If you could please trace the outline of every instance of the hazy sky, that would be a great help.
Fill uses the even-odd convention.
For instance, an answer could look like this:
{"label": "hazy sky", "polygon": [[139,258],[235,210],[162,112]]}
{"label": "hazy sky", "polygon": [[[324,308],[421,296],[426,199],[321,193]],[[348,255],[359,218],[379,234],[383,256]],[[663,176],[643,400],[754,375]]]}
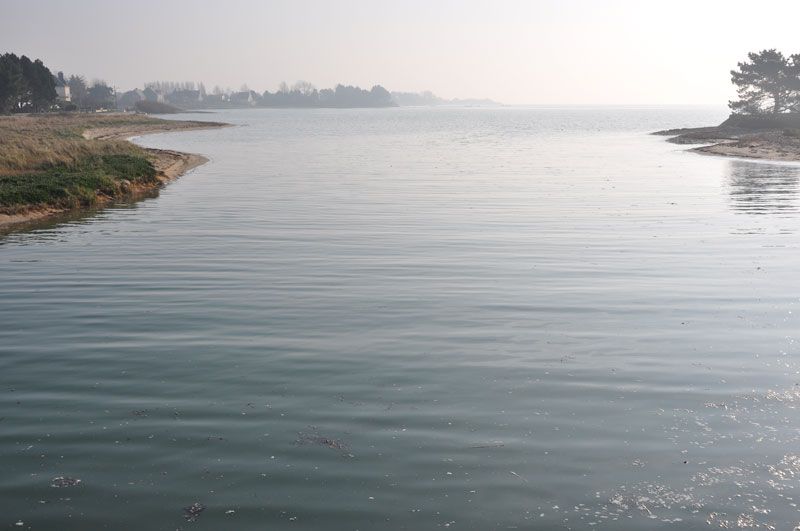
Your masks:
{"label": "hazy sky", "polygon": [[104,79],[125,90],[152,80],[204,81],[209,90],[215,85],[237,89],[244,83],[256,91],[274,90],[281,81],[307,80],[322,88],[341,82],[368,87],[378,83],[391,90],[419,91],[429,89],[444,97],[489,97],[505,103],[632,103],[725,103],[732,95],[728,71],[751,50],[775,47],[787,52],[800,52],[800,1],[771,1],[535,0],[377,0],[301,1],[195,0],[191,1],[151,0],[3,0],[0,15],[0,49],[42,59],[52,69]]}

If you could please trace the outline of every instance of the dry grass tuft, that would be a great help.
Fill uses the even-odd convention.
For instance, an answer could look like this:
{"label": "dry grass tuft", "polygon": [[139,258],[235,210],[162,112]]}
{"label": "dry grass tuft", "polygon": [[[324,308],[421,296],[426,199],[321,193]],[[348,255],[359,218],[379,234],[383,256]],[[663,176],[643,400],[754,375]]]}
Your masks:
{"label": "dry grass tuft", "polygon": [[74,166],[89,157],[116,154],[145,156],[146,151],[130,143],[119,140],[89,140],[81,136],[85,130],[100,127],[133,127],[149,126],[158,127],[163,121],[140,115],[118,115],[71,114],[67,115],[32,115],[0,117],[0,175],[10,175],[33,172],[59,166]]}

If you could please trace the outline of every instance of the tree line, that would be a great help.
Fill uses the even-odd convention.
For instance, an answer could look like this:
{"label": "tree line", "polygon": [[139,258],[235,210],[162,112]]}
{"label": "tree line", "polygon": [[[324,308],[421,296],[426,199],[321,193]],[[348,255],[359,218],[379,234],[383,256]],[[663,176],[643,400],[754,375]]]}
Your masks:
{"label": "tree line", "polygon": [[95,80],[88,84],[84,76],[74,74],[65,79],[62,73],[59,72],[59,78],[69,87],[70,95],[70,104],[64,104],[65,110],[81,110],[116,109],[116,94],[114,89],[102,80]]}
{"label": "tree line", "polygon": [[731,71],[731,81],[736,87],[739,99],[729,102],[729,106],[736,114],[774,114],[790,112],[800,112],[800,54],[786,56],[774,48],[748,54],[748,61],[738,63],[738,69]]}
{"label": "tree line", "polygon": [[204,84],[201,82],[198,84],[193,81],[178,82],[164,81],[156,81],[145,83],[144,88],[148,90],[148,88],[160,93],[167,94],[180,91],[192,91],[199,90],[204,96],[206,92]]}
{"label": "tree line", "polygon": [[203,83],[162,81],[146,83],[143,90],[133,90],[118,95],[115,89],[103,80],[95,80],[89,83],[84,76],[76,74],[66,76],[61,71],[55,75],[38,59],[32,60],[25,56],[8,53],[0,56],[0,114],[27,112],[116,109],[137,109],[137,102],[148,101],[171,104],[179,108],[225,107],[297,107],[320,108],[386,107],[398,105],[391,93],[379,84],[368,90],[355,86],[340,84],[330,89],[319,89],[305,81],[298,81],[291,87],[283,81],[275,92],[265,91],[261,93],[250,90],[245,84],[238,92],[216,88],[208,95]]}
{"label": "tree line", "polygon": [[33,61],[24,55],[18,56],[12,53],[0,54],[0,113],[21,112],[38,112],[50,109],[56,100],[55,81],[51,72],[39,59]]}
{"label": "tree line", "polygon": [[323,89],[319,90],[310,83],[303,81],[299,81],[290,88],[283,82],[275,93],[266,91],[261,95],[257,104],[266,107],[337,107],[341,108],[354,107],[383,107],[396,106],[390,92],[380,85],[375,85],[369,91],[355,86],[338,85],[332,89]]}
{"label": "tree line", "polygon": [[[18,56],[12,53],[0,54],[0,114],[27,112],[43,112],[53,110],[91,110],[116,108],[115,90],[102,80],[95,80],[89,84],[82,75],[74,75],[67,77],[60,71],[55,77],[50,69],[39,59],[33,60],[24,55]],[[68,87],[70,96],[67,101],[65,90],[63,100],[58,97],[57,87]]]}
{"label": "tree line", "polygon": [[142,98],[174,105],[179,108],[232,107],[240,106],[301,108],[350,107],[387,107],[397,105],[391,93],[380,85],[376,85],[368,90],[359,87],[340,84],[331,89],[318,89],[311,83],[304,81],[298,81],[291,87],[283,81],[275,92],[265,91],[261,93],[249,89],[245,84],[237,91],[216,87],[208,94],[203,83],[158,81],[146,83],[143,91],[133,90],[120,95],[121,106],[132,107]]}

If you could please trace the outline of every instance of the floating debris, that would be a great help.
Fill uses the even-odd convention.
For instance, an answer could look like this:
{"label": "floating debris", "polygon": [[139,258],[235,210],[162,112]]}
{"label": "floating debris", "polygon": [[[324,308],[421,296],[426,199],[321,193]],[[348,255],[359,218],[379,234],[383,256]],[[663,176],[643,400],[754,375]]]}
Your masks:
{"label": "floating debris", "polygon": [[298,432],[298,438],[295,443],[297,446],[302,445],[311,444],[326,447],[344,452],[349,452],[349,446],[341,440],[331,438],[314,433],[308,434],[310,433]]}
{"label": "floating debris", "polygon": [[360,406],[364,405],[363,402],[349,400],[344,397],[343,395],[340,395],[337,397],[340,402],[355,406]]}
{"label": "floating debris", "polygon": [[513,471],[509,471],[510,473],[511,474],[520,479],[526,483],[528,482],[528,480],[517,473]]}
{"label": "floating debris", "polygon": [[206,508],[205,506],[198,502],[196,502],[191,505],[183,508],[184,518],[189,522],[194,522],[199,516]]}
{"label": "floating debris", "polygon": [[500,441],[496,441],[488,443],[471,446],[468,448],[475,449],[499,448],[504,447],[504,443]]}
{"label": "floating debris", "polygon": [[76,486],[80,484],[82,480],[75,478],[63,476],[59,476],[51,479],[51,487],[58,488],[66,488]]}

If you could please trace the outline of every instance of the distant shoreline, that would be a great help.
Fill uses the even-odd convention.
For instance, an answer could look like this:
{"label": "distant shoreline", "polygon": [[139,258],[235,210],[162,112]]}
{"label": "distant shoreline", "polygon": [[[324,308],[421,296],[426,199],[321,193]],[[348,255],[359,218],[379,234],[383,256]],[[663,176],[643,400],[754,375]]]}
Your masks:
{"label": "distant shoreline", "polygon": [[677,144],[705,144],[689,150],[700,154],[789,162],[800,162],[800,114],[792,113],[772,116],[751,116],[733,115],[719,126],[664,130],[652,134],[671,137],[667,141]]}
{"label": "distant shoreline", "polygon": [[[70,212],[105,206],[121,198],[129,197],[133,198],[146,196],[195,168],[205,164],[209,159],[202,155],[162,149],[138,147],[147,153],[156,172],[155,180],[144,182],[126,182],[123,195],[108,195],[98,192],[91,206],[66,207],[43,204],[22,206],[12,212],[0,212],[0,230],[14,229],[21,225],[43,220]],[[90,127],[82,132],[82,137],[90,141],[123,141],[129,144],[131,138],[144,135],[168,132],[211,129],[230,126],[231,124],[212,122],[161,120],[157,123]]]}

